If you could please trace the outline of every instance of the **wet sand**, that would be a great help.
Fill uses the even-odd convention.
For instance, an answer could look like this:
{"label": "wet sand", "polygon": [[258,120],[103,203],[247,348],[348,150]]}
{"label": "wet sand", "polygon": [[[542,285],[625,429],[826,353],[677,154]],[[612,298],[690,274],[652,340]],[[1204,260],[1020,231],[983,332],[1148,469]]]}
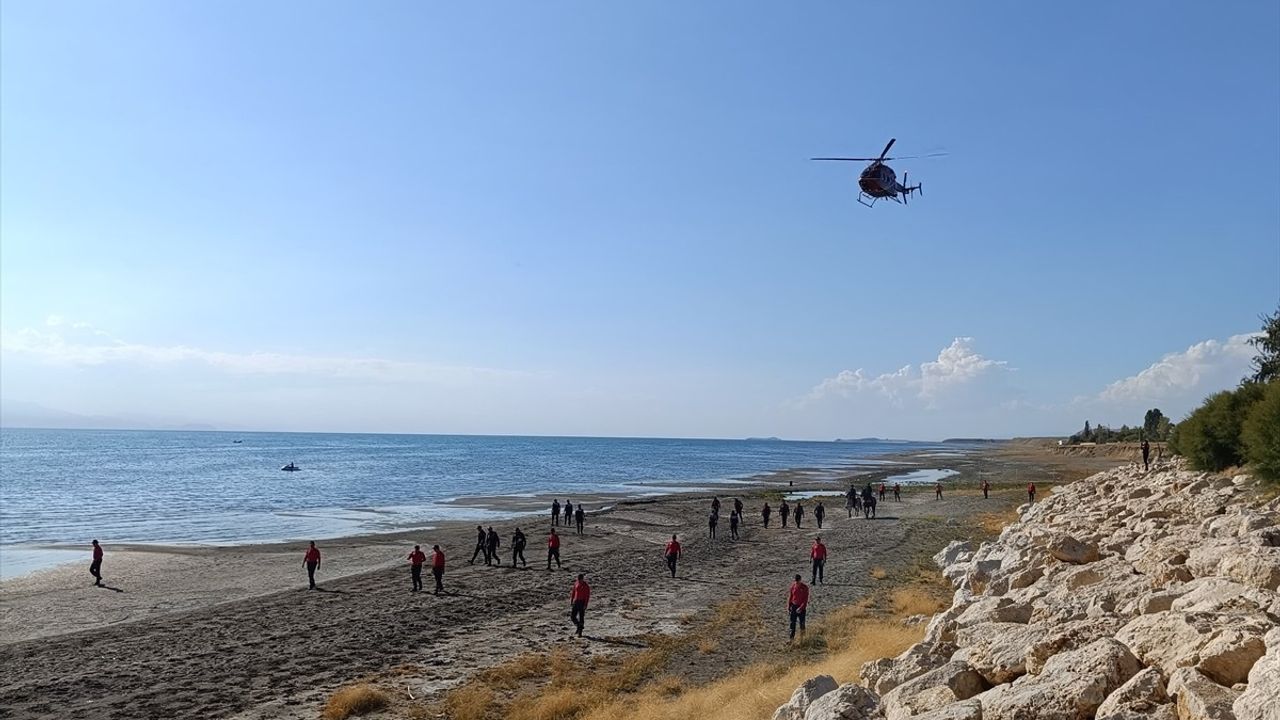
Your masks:
{"label": "wet sand", "polygon": [[[716,541],[706,538],[707,495],[616,502],[612,510],[590,514],[584,537],[563,531],[563,569],[545,570],[545,518],[496,523],[504,542],[502,567],[469,566],[475,527],[458,523],[423,532],[358,537],[320,543],[325,556],[318,592],[307,591],[301,543],[223,548],[109,548],[103,576],[112,589],[93,588],[86,566],[60,568],[0,584],[0,717],[213,717],[274,718],[313,717],[332,689],[360,677],[407,665],[405,689],[419,697],[446,689],[479,669],[524,652],[572,643],[584,653],[609,652],[639,644],[648,634],[681,632],[681,622],[716,601],[752,592],[778,595],[779,608],[792,573],[808,575],[807,550],[817,532],[810,514],[803,530],[760,527],[759,509],[766,500],[776,507],[780,492],[828,489],[837,494],[845,481],[802,483],[780,485],[742,492],[747,518],[740,541],[730,541],[726,505]],[[995,447],[970,458],[928,458],[917,467],[950,467],[962,472],[944,484],[971,488],[935,502],[931,488],[908,488],[902,504],[884,503],[878,520],[847,519],[839,498],[827,499],[828,584],[814,589],[813,615],[867,596],[876,584],[869,571],[932,552],[962,532],[974,515],[1016,507],[1025,497],[1017,484],[1033,477],[1041,484],[1060,470],[1037,467],[1037,454],[1004,455]],[[411,593],[406,556],[413,543],[443,545],[449,558],[445,596],[424,593]],[[586,640],[571,640],[566,597],[575,573],[586,572],[594,587]],[[679,533],[686,550],[679,578],[667,577],[660,549],[672,533]],[[528,569],[509,568],[509,534],[517,523],[529,534]],[[979,477],[1009,483],[985,502],[973,489]],[[784,613],[779,612],[778,637],[784,637]]]}

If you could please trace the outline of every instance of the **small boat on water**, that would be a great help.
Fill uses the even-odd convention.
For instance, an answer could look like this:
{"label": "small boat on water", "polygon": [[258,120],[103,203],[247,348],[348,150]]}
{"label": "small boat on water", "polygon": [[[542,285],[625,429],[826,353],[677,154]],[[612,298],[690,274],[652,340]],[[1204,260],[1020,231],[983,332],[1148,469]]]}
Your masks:
{"label": "small boat on water", "polygon": [[281,470],[291,472],[299,471],[302,469],[292,462],[282,467]]}
{"label": "small boat on water", "polygon": [[239,444],[243,443],[243,440],[237,439],[232,441],[234,445],[235,444]]}

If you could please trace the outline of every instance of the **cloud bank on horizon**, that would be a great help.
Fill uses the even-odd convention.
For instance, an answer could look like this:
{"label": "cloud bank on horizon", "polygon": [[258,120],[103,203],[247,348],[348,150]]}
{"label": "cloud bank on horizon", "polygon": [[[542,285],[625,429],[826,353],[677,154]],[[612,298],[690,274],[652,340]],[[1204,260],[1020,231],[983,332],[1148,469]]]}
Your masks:
{"label": "cloud bank on horizon", "polygon": [[[1234,386],[1247,372],[1253,353],[1248,334],[1203,341],[1164,355],[1140,371],[1099,388],[1052,397],[1035,397],[1018,382],[1026,373],[1010,361],[983,356],[973,337],[957,337],[933,358],[877,374],[864,368],[843,370],[816,383],[806,394],[761,401],[763,406],[716,395],[726,388],[697,390],[695,385],[666,397],[634,390],[635,379],[600,385],[588,393],[555,373],[457,366],[405,359],[212,350],[184,345],[152,345],[122,340],[90,324],[50,315],[44,328],[23,328],[0,335],[8,424],[18,424],[12,408],[50,407],[50,418],[118,416],[137,418],[160,417],[241,429],[562,434],[628,434],[730,437],[763,433],[816,439],[868,435],[925,439],[958,436],[993,437],[1069,433],[1086,419],[1110,424],[1137,423],[1150,406],[1178,419],[1210,393]],[[748,389],[727,388],[749,397]]]}

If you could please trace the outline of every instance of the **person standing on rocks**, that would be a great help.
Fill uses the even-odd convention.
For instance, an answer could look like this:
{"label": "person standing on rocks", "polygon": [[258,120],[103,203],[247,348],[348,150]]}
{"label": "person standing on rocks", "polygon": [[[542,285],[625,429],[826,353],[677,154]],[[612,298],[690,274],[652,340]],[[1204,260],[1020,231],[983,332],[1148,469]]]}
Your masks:
{"label": "person standing on rocks", "polygon": [[1141,444],[1141,452],[1145,471],[1149,471],[1150,467],[1150,446],[1148,441],[1144,439]]}
{"label": "person standing on rocks", "polygon": [[1034,482],[1029,482],[1027,486],[1028,498],[1028,503],[1034,503],[1036,491],[1036,488]]}
{"label": "person standing on rocks", "polygon": [[794,511],[794,520],[796,528],[800,528],[804,511],[803,507],[800,501],[797,501]]}
{"label": "person standing on rocks", "polygon": [[825,509],[823,503],[819,500],[814,510],[814,514],[818,529],[822,529],[823,525],[823,521],[825,514]]}
{"label": "person standing on rocks", "polygon": [[558,526],[560,521],[561,507],[558,499],[553,499],[553,502],[551,506],[551,513],[553,524],[553,526]]}
{"label": "person standing on rocks", "polygon": [[811,557],[812,569],[811,584],[814,585],[820,583],[824,584],[824,571],[825,561],[827,557],[827,548],[822,542],[820,537],[816,537],[811,550]]}
{"label": "person standing on rocks", "polygon": [[525,559],[524,552],[527,543],[527,539],[523,532],[518,528],[516,528],[512,538],[512,557],[511,562],[513,569],[516,565],[516,560],[519,559],[522,567],[527,567],[527,563]]}
{"label": "person standing on rocks", "polygon": [[470,564],[474,564],[476,557],[483,555],[487,565],[489,560],[487,549],[487,534],[482,526],[477,525],[477,539],[473,555],[469,562]]}
{"label": "person standing on rocks", "polygon": [[665,548],[664,553],[667,565],[673,578],[676,576],[677,568],[677,563],[682,552],[681,546],[677,539],[677,535],[673,534],[670,542],[668,542]]}
{"label": "person standing on rocks", "polygon": [[761,512],[763,520],[763,524],[766,529],[768,528],[772,510],[768,503],[766,502],[763,507]]}
{"label": "person standing on rocks", "polygon": [[580,502],[575,511],[576,534],[580,535],[584,535],[584,526],[585,512],[581,503]]}
{"label": "person standing on rocks", "polygon": [[809,595],[809,587],[804,584],[800,575],[796,574],[788,593],[788,609],[790,621],[790,639],[794,640],[796,635],[797,623],[802,637],[805,629],[805,620]]}
{"label": "person standing on rocks", "polygon": [[584,574],[580,573],[572,587],[570,596],[571,606],[570,618],[576,627],[576,635],[581,637],[585,626],[585,613],[590,599],[591,589],[585,578]]}
{"label": "person standing on rocks", "polygon": [[316,546],[314,541],[311,541],[307,550],[304,555],[304,565],[307,569],[309,580],[309,589],[316,590],[315,574],[320,566],[321,560],[321,554]]}
{"label": "person standing on rocks", "polygon": [[486,559],[485,564],[488,565],[492,564],[500,566],[500,558],[498,554],[498,550],[500,546],[500,537],[491,525],[486,535],[485,554]]}
{"label": "person standing on rocks", "polygon": [[99,587],[102,586],[101,566],[104,553],[102,548],[97,539],[92,539],[92,558],[89,572],[95,579],[94,585]]}
{"label": "person standing on rocks", "polygon": [[442,580],[445,568],[445,556],[439,545],[433,545],[432,562],[432,572],[435,583],[435,587],[434,594],[439,595],[443,590]]}
{"label": "person standing on rocks", "polygon": [[421,550],[419,545],[415,545],[413,551],[408,555],[408,559],[411,565],[412,592],[419,592],[422,588],[421,572],[423,564],[426,559],[426,555]]}
{"label": "person standing on rocks", "polygon": [[739,539],[739,530],[740,516],[737,510],[732,510],[730,516],[730,523],[731,539],[735,540]]}
{"label": "person standing on rocks", "polygon": [[547,539],[547,571],[551,570],[551,564],[553,558],[555,560],[557,569],[561,568],[560,553],[560,538],[553,526]]}
{"label": "person standing on rocks", "polygon": [[779,508],[779,512],[782,519],[782,527],[786,529],[788,519],[790,512],[790,508],[785,500],[783,500]]}

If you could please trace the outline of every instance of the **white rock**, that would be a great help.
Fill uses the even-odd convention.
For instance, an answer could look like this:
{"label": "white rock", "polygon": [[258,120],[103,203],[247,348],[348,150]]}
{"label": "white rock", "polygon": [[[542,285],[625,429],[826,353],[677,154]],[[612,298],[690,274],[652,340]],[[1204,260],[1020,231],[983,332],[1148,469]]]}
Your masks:
{"label": "white rock", "polygon": [[1165,688],[1167,683],[1162,673],[1154,668],[1146,668],[1135,675],[1108,696],[1097,710],[1096,719],[1103,720],[1125,718],[1153,712],[1157,707],[1166,706],[1171,714],[1170,700],[1166,693]]}
{"label": "white rock", "polygon": [[808,680],[796,689],[787,703],[777,709],[773,716],[773,720],[804,720],[806,711],[812,703],[823,695],[835,690],[839,687],[834,678],[829,675],[819,675]]}
{"label": "white rock", "polygon": [[1091,718],[1108,695],[1137,673],[1141,665],[1125,646],[1108,637],[1080,649],[1062,653],[1050,658],[1041,674],[1023,676],[1011,684],[1001,685],[978,696],[982,704],[984,720],[1084,720]]}
{"label": "white rock", "polygon": [[931,711],[913,716],[912,720],[983,720],[982,707],[980,701],[975,698],[956,703]]}
{"label": "white rock", "polygon": [[835,690],[824,694],[810,704],[804,716],[804,720],[871,720],[878,717],[879,699],[875,694],[858,684],[850,683],[840,686]]}
{"label": "white rock", "polygon": [[1233,709],[1238,720],[1280,720],[1280,628],[1270,631],[1266,637],[1267,653],[1254,664],[1248,675],[1248,686],[1234,702]]}
{"label": "white rock", "polygon": [[962,629],[957,633],[957,644],[962,647],[967,663],[988,682],[995,685],[1011,682],[1026,673],[1026,656],[1031,646],[1042,637],[1044,630],[1038,627],[1015,623],[986,623]]}
{"label": "white rock", "polygon": [[1078,564],[1093,562],[1099,559],[1098,549],[1095,545],[1083,542],[1069,535],[1059,534],[1050,539],[1045,549],[1053,557],[1063,562]]}
{"label": "white rock", "polygon": [[1168,695],[1175,699],[1179,720],[1237,720],[1231,705],[1242,693],[1217,684],[1194,668],[1184,667],[1176,670],[1171,674],[1167,690]]}
{"label": "white rock", "polygon": [[962,662],[949,663],[903,683],[881,698],[881,708],[887,720],[903,720],[917,714],[938,709],[954,703],[959,700],[967,700],[989,687],[982,676]]}

